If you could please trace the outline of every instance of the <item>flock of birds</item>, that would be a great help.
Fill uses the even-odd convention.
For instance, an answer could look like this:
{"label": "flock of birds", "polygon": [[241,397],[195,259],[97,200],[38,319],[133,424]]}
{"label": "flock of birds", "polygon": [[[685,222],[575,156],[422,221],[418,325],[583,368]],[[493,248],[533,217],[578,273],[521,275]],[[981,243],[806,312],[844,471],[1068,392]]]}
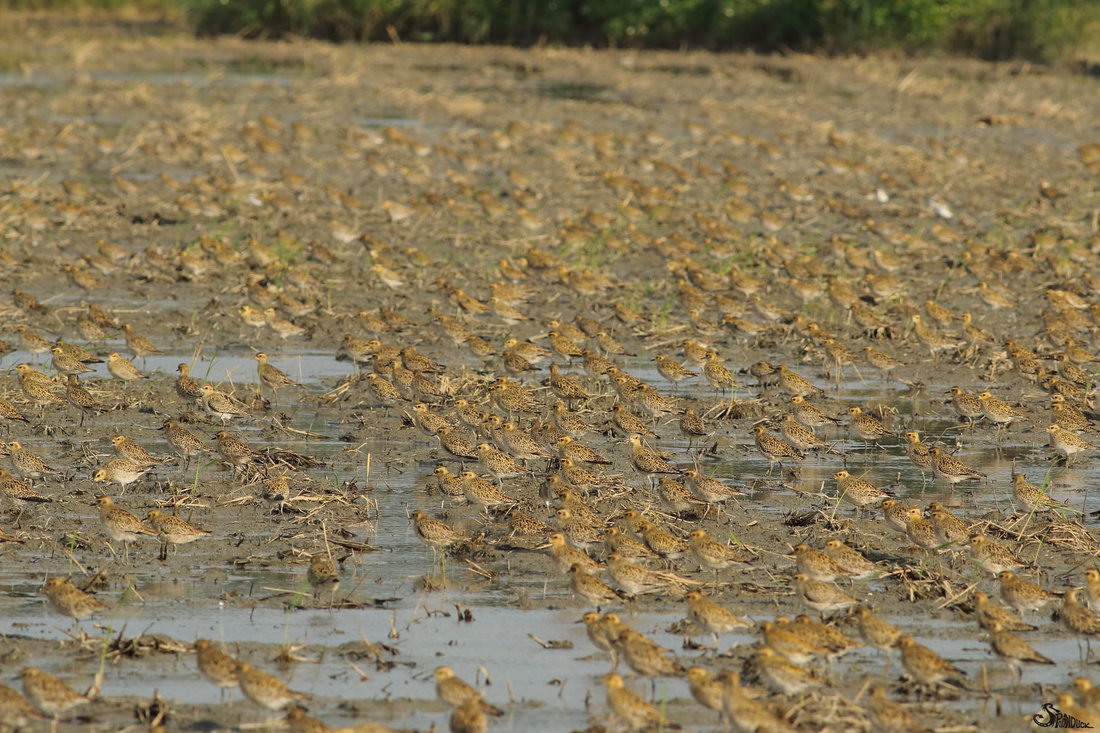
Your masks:
{"label": "flock of birds", "polygon": [[[259,428],[293,426],[297,410],[315,410],[336,425],[358,421],[358,438],[381,441],[403,423],[423,435],[433,458],[418,496],[374,493],[377,500],[410,504],[410,527],[438,559],[484,555],[495,582],[507,584],[510,564],[551,572],[561,596],[574,599],[592,647],[610,659],[596,725],[635,731],[678,729],[686,704],[667,705],[633,678],[675,678],[698,704],[742,732],[833,729],[917,731],[947,713],[907,707],[906,697],[989,696],[989,686],[871,606],[910,601],[914,582],[933,578],[940,589],[921,601],[958,610],[984,631],[990,652],[1018,675],[1024,664],[1054,665],[1040,649],[1051,634],[1100,634],[1100,572],[1090,565],[1100,546],[1080,502],[1050,496],[1064,467],[1091,466],[1097,449],[1094,401],[1100,326],[1100,237],[1062,222],[1074,196],[1044,183],[1027,206],[1040,224],[995,248],[938,197],[908,213],[886,205],[923,187],[882,174],[870,199],[842,198],[838,191],[870,179],[857,142],[835,131],[811,149],[828,176],[758,189],[746,167],[808,150],[692,120],[675,131],[612,132],[570,121],[543,127],[520,121],[435,142],[411,129],[345,127],[337,149],[368,182],[334,186],[320,172],[286,168],[302,153],[333,154],[316,128],[263,115],[211,140],[145,127],[131,140],[107,137],[92,124],[25,130],[18,149],[27,161],[66,156],[93,169],[125,169],[135,150],[196,164],[204,173],[182,181],[164,173],[140,186],[123,174],[104,182],[10,183],[3,192],[8,227],[24,237],[0,251],[0,266],[17,284],[5,313],[20,359],[10,368],[0,412],[8,430],[0,481],[8,554],[32,553],[57,507],[92,503],[116,563],[155,563],[141,541],[159,537],[162,560],[217,537],[214,513],[187,481],[193,461],[220,463],[233,483],[257,488],[259,512],[283,511],[327,458],[308,454],[309,434],[287,432],[287,446],[259,445]],[[325,704],[217,643],[195,639],[196,674],[284,718],[295,733],[332,730],[315,715]],[[20,669],[22,692],[0,684],[0,728],[34,727],[40,719],[93,721],[101,679],[82,693],[46,670]],[[200,353],[244,342],[256,351],[257,392],[197,381],[183,357],[174,378],[144,369],[146,356]],[[689,634],[754,633],[759,642],[720,654],[676,655],[630,623],[636,610],[682,603]],[[505,712],[445,665],[433,677],[452,733],[482,733]],[[307,341],[352,364],[355,372],[323,392],[295,381],[278,364]],[[110,609],[83,575],[41,577],[48,607],[78,623]],[[583,208],[559,216],[564,197],[522,168],[534,155],[554,155],[582,178]],[[303,578],[334,609],[346,560],[319,534]],[[1043,694],[1066,716],[1100,726],[1100,694],[1085,676]],[[197,308],[191,322],[123,304],[125,291],[167,293]],[[884,455],[905,455],[941,499],[922,505],[926,481],[887,481],[874,467]],[[882,671],[853,686],[841,659],[858,649],[883,655]],[[161,427],[164,440],[145,445],[128,429],[110,437],[111,455],[95,452],[98,426]],[[807,209],[832,218],[837,233],[810,242],[795,233]],[[1023,459],[1006,478],[978,470],[1011,439]],[[793,489],[806,512],[788,524],[760,495]],[[933,387],[946,389],[939,416],[895,408]],[[890,397],[858,404],[839,387],[857,378]],[[806,461],[830,467],[820,492],[806,491],[800,479]],[[737,580],[762,570],[780,579],[750,597]],[[86,444],[76,458],[60,455],[57,431]],[[951,500],[968,487],[981,514],[966,515]],[[127,209],[132,232],[96,218]],[[768,621],[743,619],[749,606],[781,611]],[[1010,495],[1019,515],[1006,517],[990,496]],[[79,497],[82,472],[98,486],[93,503]],[[178,725],[169,708],[148,722],[154,730]],[[744,540],[766,534],[788,545],[763,547]],[[469,236],[470,221],[506,235]],[[80,547],[81,561],[99,558],[100,545]],[[1097,162],[1095,146],[1080,147],[1085,166]],[[735,476],[722,468],[732,461],[755,470]],[[150,475],[171,477],[152,493]],[[897,654],[904,681],[889,676]],[[1056,608],[1058,626],[1038,614]],[[375,182],[388,195],[369,201]]]}

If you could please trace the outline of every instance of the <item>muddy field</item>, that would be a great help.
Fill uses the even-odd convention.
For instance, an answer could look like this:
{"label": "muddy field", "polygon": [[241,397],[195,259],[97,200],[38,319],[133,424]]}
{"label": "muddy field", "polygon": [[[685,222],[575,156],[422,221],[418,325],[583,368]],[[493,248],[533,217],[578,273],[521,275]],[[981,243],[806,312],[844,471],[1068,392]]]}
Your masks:
{"label": "muddy field", "polygon": [[[433,669],[446,664],[503,710],[492,731],[626,730],[605,699],[610,657],[591,643],[580,617],[595,609],[541,545],[562,526],[562,475],[559,414],[591,423],[572,435],[610,463],[576,464],[613,480],[580,491],[596,516],[567,533],[603,564],[606,537],[630,536],[635,511],[683,541],[697,528],[753,558],[720,571],[705,569],[683,545],[638,562],[660,575],[653,590],[599,605],[669,650],[679,666],[738,671],[773,723],[732,710],[736,729],[899,730],[868,712],[872,684],[935,730],[1022,730],[1077,677],[1096,677],[1087,638],[1052,617],[1061,599],[1025,616],[1040,628],[1020,635],[1053,664],[1025,664],[1020,682],[977,623],[975,591],[1002,603],[1001,582],[975,562],[966,540],[922,546],[886,523],[878,499],[857,514],[832,477],[841,468],[922,511],[933,500],[1022,559],[1018,574],[1055,593],[1085,584],[1084,570],[1096,564],[1097,450],[1088,447],[1065,461],[1051,448],[1052,394],[1090,414],[1100,325],[1099,81],[1037,66],[925,61],[437,47],[195,42],[155,27],[14,16],[0,36],[0,183],[2,394],[26,420],[4,419],[9,455],[0,460],[41,497],[22,500],[4,483],[0,580],[0,681],[21,691],[20,670],[35,665],[96,698],[61,714],[60,730],[244,730],[285,725],[282,714],[212,685],[197,669],[193,642],[203,638],[308,694],[308,715],[334,728],[375,723],[399,730],[448,730],[451,707],[436,697]],[[956,666],[949,685],[916,685],[902,655],[865,646],[812,668],[808,690],[784,694],[760,667],[761,622],[817,612],[797,591],[792,545],[821,546],[839,537],[879,565],[870,579],[838,579],[835,586]],[[611,410],[619,403],[657,435],[644,440],[678,471],[697,470],[745,493],[720,504],[673,505],[632,461],[631,445]],[[840,422],[815,429],[827,447],[773,464],[756,448],[755,425],[778,437],[797,388],[753,364],[784,365],[811,382],[806,399]],[[211,533],[163,552],[157,537],[111,540],[96,501],[105,494],[141,519],[157,508]],[[642,677],[621,662],[626,685],[688,730],[723,730],[718,713],[697,704],[682,676]],[[520,455],[516,435],[533,432],[537,448],[512,471],[485,457],[457,457],[422,425],[415,403],[456,423],[455,434]],[[716,637],[684,620],[684,592],[698,590],[754,624]],[[129,486],[92,479],[114,456],[113,436],[128,436],[159,460]],[[1022,415],[1008,427],[958,418],[949,388],[999,397]],[[906,456],[906,430],[982,475],[952,485]],[[485,510],[440,486],[438,467],[481,474],[509,498]],[[48,604],[45,581],[62,577],[109,607],[78,623]],[[240,402],[224,420],[177,388],[177,365]],[[96,404],[81,410],[62,373],[81,369],[48,351],[61,338],[98,356],[78,378]],[[443,520],[462,537],[438,552],[417,538],[412,512]],[[1013,499],[1014,471],[1067,507],[1027,513]],[[184,461],[160,428],[173,418],[209,449]],[[712,387],[690,346],[713,351],[737,386]],[[306,576],[314,555],[335,561],[340,588],[312,587]],[[257,379],[258,351],[297,383],[274,390]],[[853,406],[881,420],[889,434],[862,438],[847,412]],[[507,354],[509,338],[551,350],[529,366]],[[125,382],[106,369],[111,352],[129,358],[144,377]],[[0,708],[0,728],[49,729],[50,719],[24,719]],[[695,372],[677,384],[658,371],[660,353]],[[685,407],[705,417],[705,436],[687,436],[679,426]],[[834,627],[859,639],[851,608],[826,615]],[[231,466],[220,430],[254,450]],[[34,477],[19,457],[28,449],[58,472]],[[864,360],[866,345],[902,362],[887,372]],[[500,380],[528,389],[529,406],[511,400]],[[1087,418],[1072,434],[1094,445],[1100,437]],[[143,356],[121,324],[159,349]],[[625,596],[631,592],[602,567],[595,574]],[[520,512],[547,525],[517,532]],[[586,394],[550,378],[551,363]],[[53,379],[27,384],[26,363]]]}

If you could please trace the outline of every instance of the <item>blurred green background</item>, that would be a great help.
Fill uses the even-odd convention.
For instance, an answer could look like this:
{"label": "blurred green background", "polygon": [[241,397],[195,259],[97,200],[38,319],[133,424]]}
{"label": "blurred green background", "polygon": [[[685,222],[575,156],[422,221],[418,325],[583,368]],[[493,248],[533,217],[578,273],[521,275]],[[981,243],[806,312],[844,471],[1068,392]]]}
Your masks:
{"label": "blurred green background", "polygon": [[1096,52],[1100,39],[1100,0],[181,0],[24,0],[0,0],[0,8],[30,10],[96,8],[120,12],[133,10],[161,12],[183,22],[199,35],[233,34],[251,38],[311,37],[341,41],[400,40],[422,42],[591,45],[613,47],[859,53],[889,50],[907,53],[943,52],[994,60],[1016,58],[1046,61],[1065,60]]}

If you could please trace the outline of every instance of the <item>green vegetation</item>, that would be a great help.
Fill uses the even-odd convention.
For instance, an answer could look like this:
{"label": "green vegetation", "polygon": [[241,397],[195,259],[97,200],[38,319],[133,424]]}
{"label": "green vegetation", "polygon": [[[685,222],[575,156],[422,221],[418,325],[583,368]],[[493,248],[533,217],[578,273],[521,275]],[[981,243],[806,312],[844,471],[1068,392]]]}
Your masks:
{"label": "green vegetation", "polygon": [[[547,43],[625,47],[774,51],[788,49],[805,52],[856,53],[886,50],[959,53],[989,59],[1024,58],[1040,60],[1064,59],[1082,51],[1082,44],[1100,37],[1100,3],[1093,0],[332,0],[184,0],[194,30],[201,35],[234,34],[252,38],[313,37],[342,41],[393,41],[528,44]],[[180,5],[172,0],[0,0],[0,8],[39,9],[87,7],[114,10],[125,8],[172,10]]]}

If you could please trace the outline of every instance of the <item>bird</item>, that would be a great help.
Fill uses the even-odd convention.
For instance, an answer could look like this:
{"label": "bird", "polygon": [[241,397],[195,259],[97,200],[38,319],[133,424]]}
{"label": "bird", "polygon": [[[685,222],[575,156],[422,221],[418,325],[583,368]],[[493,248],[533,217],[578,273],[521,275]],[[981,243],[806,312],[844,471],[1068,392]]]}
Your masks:
{"label": "bird", "polygon": [[616,613],[606,613],[602,615],[596,612],[586,612],[580,621],[585,624],[587,634],[591,642],[599,649],[608,653],[612,660],[614,671],[618,665],[616,646],[619,629],[623,624]]}
{"label": "bird", "polygon": [[897,640],[897,645],[901,652],[902,665],[911,677],[920,684],[935,686],[944,682],[950,682],[966,674],[959,668],[942,658],[939,654],[916,641],[911,636],[903,635]]}
{"label": "bird", "polygon": [[976,563],[988,572],[995,576],[999,576],[1004,570],[1013,571],[1023,567],[1027,564],[1013,552],[980,534],[970,535],[968,542],[971,553]]}
{"label": "bird", "polygon": [[261,459],[261,454],[254,449],[244,441],[226,430],[217,430],[214,435],[215,448],[225,463],[234,469],[240,470],[252,463]]}
{"label": "bird", "polygon": [[612,423],[624,433],[628,435],[636,433],[644,437],[655,438],[659,438],[658,434],[652,431],[643,420],[634,415],[622,402],[616,402],[612,408]]}
{"label": "bird", "polygon": [[42,671],[35,667],[27,667],[22,669],[20,673],[24,695],[36,708],[55,719],[56,730],[56,719],[62,714],[74,707],[90,702],[89,698],[72,690],[66,683],[54,676]]}
{"label": "bird", "polygon": [[830,613],[846,609],[857,604],[856,600],[832,584],[813,579],[803,573],[796,573],[793,577],[793,582],[799,599],[807,606],[824,614]]}
{"label": "bird", "polygon": [[1099,448],[1074,433],[1053,422],[1047,428],[1049,443],[1052,449],[1058,454],[1069,461],[1078,453],[1090,452]]}
{"label": "bird", "polygon": [[903,433],[906,440],[905,446],[906,456],[922,471],[922,477],[926,470],[930,470],[932,465],[933,458],[930,446],[922,442],[919,433],[914,430]]}
{"label": "bird", "polygon": [[101,522],[107,535],[112,539],[124,544],[124,557],[128,552],[128,545],[144,536],[157,536],[157,532],[143,523],[141,519],[116,504],[111,497],[101,496],[97,498],[96,505],[99,509]]}
{"label": "bird", "polygon": [[1002,400],[994,396],[987,389],[978,393],[978,398],[982,406],[982,413],[983,417],[1001,428],[1017,421],[1025,420],[1027,416],[1013,408]]}
{"label": "bird", "polygon": [[1036,631],[1037,627],[1022,621],[1010,611],[998,605],[984,592],[976,591],[973,595],[975,613],[980,626],[988,630],[991,622],[995,621],[1000,623],[1002,629],[1009,631]]}
{"label": "bird", "polygon": [[415,510],[410,515],[413,520],[416,534],[422,541],[437,549],[442,549],[467,539],[464,535],[454,530],[442,521],[428,515],[421,510]]}
{"label": "bird", "polygon": [[863,507],[874,503],[879,503],[891,495],[880,489],[864,479],[853,476],[846,470],[841,469],[834,473],[834,478],[837,482],[838,494],[838,499],[847,501],[856,507],[857,513],[861,512]]}
{"label": "bird", "polygon": [[888,698],[885,689],[882,685],[876,684],[871,687],[868,702],[868,708],[871,719],[876,726],[874,730],[884,733],[914,733],[925,730],[918,723],[910,711],[900,704]]}
{"label": "bird", "polygon": [[710,350],[703,368],[703,375],[707,382],[718,392],[724,393],[727,389],[731,389],[738,386],[730,369],[720,362],[716,352]]}
{"label": "bird", "polygon": [[752,622],[742,619],[726,608],[716,603],[697,591],[690,591],[684,595],[684,600],[688,607],[688,619],[705,631],[714,635],[716,645],[718,634],[731,632],[738,629],[753,628]]}
{"label": "bird", "polygon": [[796,460],[804,460],[804,454],[784,440],[768,432],[764,425],[758,424],[753,429],[755,444],[759,453],[769,461],[769,471],[773,462],[782,464],[783,458],[792,458]]}
{"label": "bird", "polygon": [[464,434],[464,433],[458,430],[446,427],[442,427],[438,431],[436,435],[441,447],[448,453],[458,458],[473,459],[478,459],[479,455]]}
{"label": "bird", "polygon": [[479,463],[483,468],[497,479],[498,484],[505,478],[512,478],[531,473],[508,454],[495,448],[487,443],[480,443],[474,447]]}
{"label": "bird", "polygon": [[1011,632],[1004,629],[999,621],[991,620],[988,627],[990,646],[995,654],[1008,662],[1015,674],[1018,682],[1021,672],[1021,663],[1028,662],[1052,665],[1056,663],[1038,652],[1024,640]]}
{"label": "bird", "polygon": [[40,503],[49,503],[53,500],[36,492],[30,485],[20,479],[13,476],[8,469],[0,468],[0,496],[21,502]]}
{"label": "bird", "polygon": [[475,472],[468,470],[463,470],[460,475],[462,491],[466,499],[472,504],[479,506],[486,511],[491,508],[502,505],[513,505],[518,503],[515,499],[502,491],[492,483],[481,478]]}
{"label": "bird", "polygon": [[637,674],[647,677],[676,677],[683,673],[682,667],[670,656],[670,652],[642,634],[624,625],[620,628],[616,643],[616,649],[622,660]]}
{"label": "bird", "polygon": [[808,428],[798,421],[792,414],[788,413],[783,416],[781,423],[781,432],[784,439],[795,448],[801,451],[805,451],[820,448],[829,449],[829,445],[820,439]]}
{"label": "bird", "polygon": [[680,474],[683,472],[671,464],[654,451],[644,446],[642,442],[642,435],[633,432],[628,438],[631,445],[631,463],[638,471],[648,474]]}
{"label": "bird", "polygon": [[944,546],[948,549],[955,550],[963,549],[968,543],[970,535],[970,525],[949,511],[939,502],[931,502],[927,509],[936,538],[940,546]]}
{"label": "bird", "polygon": [[559,459],[568,458],[576,462],[604,465],[610,465],[612,461],[601,455],[587,445],[567,435],[560,435],[555,442],[555,448]]}
{"label": "bird", "polygon": [[669,721],[661,711],[627,688],[621,676],[616,673],[607,673],[603,678],[605,686],[608,706],[630,731],[662,730],[679,729],[678,725]]}
{"label": "bird", "polygon": [[1057,594],[1046,590],[1034,583],[1020,577],[1010,570],[1003,570],[997,575],[1002,599],[1022,614],[1028,611],[1037,611],[1049,603],[1059,598],[1061,594]]}
{"label": "bird", "polygon": [[68,374],[66,380],[65,394],[67,402],[80,410],[81,426],[88,412],[95,415],[108,411],[109,407],[99,402],[79,381],[76,374]]}
{"label": "bird", "polygon": [[60,346],[53,346],[51,349],[52,357],[51,364],[58,373],[68,376],[73,376],[88,372],[95,371],[83,362],[70,354]]}
{"label": "bird", "polygon": [[433,672],[437,697],[442,701],[453,708],[457,708],[470,702],[475,702],[483,712],[496,717],[504,716],[503,710],[485,701],[483,697],[476,689],[456,675],[450,667],[444,666],[437,666]]}
{"label": "bird", "polygon": [[663,353],[656,354],[656,367],[659,374],[668,381],[677,384],[698,375],[697,373],[689,369]]}
{"label": "bird", "polygon": [[932,470],[935,475],[952,485],[967,480],[979,480],[986,477],[986,475],[969,467],[957,458],[945,452],[937,446],[931,446],[930,450]]}
{"label": "bird", "polygon": [[865,440],[876,441],[883,436],[896,437],[896,433],[886,428],[880,420],[864,412],[859,406],[851,406],[847,410],[851,427]]}
{"label": "bird", "polygon": [[177,392],[184,400],[197,402],[201,402],[204,396],[199,382],[190,376],[190,368],[188,364],[184,363],[178,363],[177,368],[178,376],[175,383],[175,387]]}
{"label": "bird", "polygon": [[107,605],[76,587],[70,582],[62,578],[54,577],[46,580],[45,587],[47,597],[50,607],[60,614],[70,617],[78,621],[110,608]]}
{"label": "bird", "polygon": [[767,707],[745,691],[741,686],[739,673],[730,671],[726,673],[725,680],[726,685],[723,703],[723,710],[728,718],[734,723],[735,729],[742,731],[777,733],[794,733],[795,728],[779,717]]}
{"label": "bird", "polygon": [[38,455],[24,448],[19,441],[9,441],[5,446],[14,472],[22,477],[30,479],[37,479],[47,475],[59,475],[60,471],[51,467]]}
{"label": "bird", "polygon": [[808,635],[803,627],[798,626],[778,618],[774,621],[761,622],[760,627],[764,644],[793,663],[805,665],[819,659],[824,659],[830,656],[830,650],[816,643]]}
{"label": "bird", "polygon": [[598,578],[591,574],[580,564],[575,563],[568,569],[568,573],[573,591],[598,608],[622,600],[623,594],[615,590]]}
{"label": "bird", "polygon": [[756,650],[751,660],[760,677],[775,691],[784,694],[797,694],[821,685],[822,681],[809,669],[791,662],[771,648],[765,646]]}
{"label": "bird", "polygon": [[269,355],[263,352],[257,352],[254,357],[257,362],[257,375],[261,382],[266,385],[274,391],[286,386],[301,386],[300,383],[292,379],[281,370],[273,365],[269,363]]}
{"label": "bird", "polygon": [[162,460],[154,457],[143,447],[133,440],[122,434],[117,434],[111,438],[112,447],[115,453],[119,458],[126,459],[138,464],[152,466],[163,463]]}
{"label": "bird", "polygon": [[574,566],[578,566],[583,572],[596,572],[599,568],[598,563],[594,560],[583,550],[569,543],[568,539],[564,532],[552,532],[547,539],[547,543],[540,549],[550,549],[549,554],[562,572],[567,572]]}
{"label": "bird", "polygon": [[211,641],[204,639],[198,639],[194,643],[198,668],[204,677],[220,689],[224,696],[224,691],[238,686],[238,660],[231,656],[215,648]]}
{"label": "bird", "polygon": [[724,679],[712,675],[706,668],[698,666],[691,666],[686,672],[690,691],[694,699],[701,705],[711,710],[722,713],[725,683]]}
{"label": "bird", "polygon": [[697,583],[670,573],[655,571],[634,563],[616,554],[612,553],[607,559],[610,576],[621,589],[631,596],[636,596],[640,594],[667,591],[670,587]]}
{"label": "bird", "polygon": [[906,519],[905,532],[908,538],[918,547],[928,550],[938,550],[941,543],[931,522],[924,518],[922,511],[916,507],[909,507],[906,511]]}
{"label": "bird", "polygon": [[126,458],[116,458],[108,461],[93,473],[93,481],[98,483],[103,482],[111,482],[119,484],[123,494],[128,486],[136,481],[153,468],[151,465],[138,463]]}
{"label": "bird", "polygon": [[1064,591],[1063,602],[1063,607],[1059,614],[1065,626],[1074,633],[1093,635],[1100,633],[1100,616],[1095,613],[1078,600],[1079,589],[1071,588]]}
{"label": "bird", "polygon": [[744,492],[713,477],[703,474],[696,469],[688,469],[683,472],[685,479],[685,484],[695,497],[709,504],[719,504],[739,496],[746,496]]}
{"label": "bird", "polygon": [[858,551],[849,546],[837,538],[832,538],[826,541],[823,550],[832,560],[841,573],[855,580],[861,580],[869,578],[879,573],[880,569],[872,562],[868,560]]}
{"label": "bird", "polygon": [[211,532],[197,527],[175,515],[164,512],[158,509],[153,509],[148,512],[146,519],[149,525],[167,544],[174,545],[186,544],[207,537],[211,536]]}
{"label": "bird", "polygon": [[46,717],[37,709],[21,694],[7,685],[0,684],[0,708],[3,712],[3,717],[5,724],[13,726],[17,729],[31,725],[31,721]]}
{"label": "bird", "polygon": [[828,415],[819,408],[806,400],[803,395],[795,395],[790,398],[791,414],[797,421],[811,430],[826,425],[839,425],[839,420]]}
{"label": "bird", "polygon": [[7,399],[0,398],[0,419],[7,420],[13,420],[29,424],[29,420],[11,403]]}
{"label": "bird", "polygon": [[784,365],[781,364],[776,366],[776,372],[778,375],[779,384],[784,391],[793,396],[805,397],[817,393],[825,392],[811,383],[803,377]]}
{"label": "bird", "polygon": [[799,572],[814,580],[830,583],[834,581],[836,577],[842,574],[831,557],[823,552],[804,543],[796,544],[792,551]]}
{"label": "bird", "polygon": [[958,386],[953,386],[950,390],[952,397],[952,405],[958,417],[966,420],[968,424],[973,424],[975,420],[982,418],[984,415],[984,405],[981,399],[976,395],[967,392]]}
{"label": "bird", "polygon": [[140,334],[128,323],[123,323],[121,326],[127,345],[134,357],[143,357],[147,355],[164,353],[163,350],[155,346],[146,338]]}
{"label": "bird", "polygon": [[874,614],[871,609],[865,606],[858,606],[855,612],[857,623],[857,627],[860,637],[868,644],[889,654],[896,645],[902,634],[894,625]]}
{"label": "bird", "polygon": [[1013,482],[1013,499],[1015,504],[1025,511],[1032,512],[1049,510],[1068,509],[1067,505],[1050,497],[1042,488],[1028,481],[1025,475],[1013,472],[1012,476]]}
{"label": "bird", "polygon": [[108,355],[107,362],[107,368],[110,374],[116,378],[125,381],[133,381],[145,378],[146,375],[138,369],[127,359],[116,352],[113,352]]}
{"label": "bird", "polygon": [[211,415],[220,419],[224,422],[240,417],[251,417],[251,413],[245,405],[237,399],[223,392],[208,384],[204,384],[200,386],[201,401],[204,409]]}
{"label": "bird", "polygon": [[257,705],[272,710],[280,710],[296,700],[310,700],[310,695],[290,690],[283,681],[255,667],[247,662],[239,661],[237,667],[237,676],[239,686],[245,697]]}
{"label": "bird", "polygon": [[889,498],[883,500],[880,506],[883,510],[884,519],[889,527],[902,534],[908,534],[907,530],[909,517],[909,510],[913,508],[893,498]]}
{"label": "bird", "polygon": [[189,467],[191,457],[207,449],[202,441],[196,436],[185,428],[177,420],[167,419],[162,427],[167,441],[175,449],[177,454],[185,460],[185,472]]}
{"label": "bird", "polygon": [[488,722],[481,704],[474,700],[470,700],[454,708],[449,719],[449,725],[450,733],[488,733]]}

